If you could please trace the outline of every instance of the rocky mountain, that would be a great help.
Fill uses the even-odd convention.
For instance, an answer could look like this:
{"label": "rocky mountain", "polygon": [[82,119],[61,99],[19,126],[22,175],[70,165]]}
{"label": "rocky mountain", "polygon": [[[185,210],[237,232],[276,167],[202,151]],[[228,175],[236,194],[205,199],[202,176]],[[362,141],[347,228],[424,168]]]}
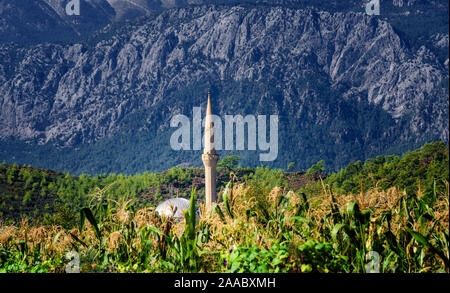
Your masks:
{"label": "rocky mountain", "polygon": [[183,7],[192,5],[210,4],[215,1],[199,0],[107,0],[114,9],[117,15],[116,20],[124,20],[145,15],[150,15],[155,12],[159,12],[167,9]]}
{"label": "rocky mountain", "polygon": [[[279,152],[278,159],[268,164],[285,168],[290,161],[296,161],[298,168],[306,168],[321,159],[326,160],[328,169],[337,169],[351,161],[381,154],[400,153],[432,140],[448,140],[448,55],[438,56],[439,49],[448,48],[448,31],[436,33],[413,45],[405,32],[398,31],[387,19],[358,12],[332,12],[314,8],[291,8],[286,5],[196,5],[165,10],[156,16],[149,16],[116,28],[110,26],[83,41],[71,43],[40,43],[32,45],[0,44],[0,159],[76,172],[132,172],[167,168],[180,163],[201,164],[198,152],[178,152],[170,150],[169,137],[174,129],[169,127],[170,118],[178,112],[192,117],[192,106],[204,106],[207,89],[211,87],[216,112],[220,114],[276,114],[280,116]],[[242,152],[243,164],[259,164],[254,153]],[[118,11],[114,1],[108,1]]]}
{"label": "rocky mountain", "polygon": [[112,23],[115,16],[115,11],[106,0],[82,0],[80,3],[80,10],[84,12],[79,15],[67,15],[65,9],[68,0],[0,0],[0,43],[15,42],[26,44],[44,42],[53,42],[68,41],[83,37],[92,32],[100,29]]}
{"label": "rocky mountain", "polygon": [[[232,6],[236,5],[278,7],[287,7],[296,9],[313,8],[330,12],[363,12],[369,0],[349,0],[345,1],[335,0],[75,0],[80,2],[80,15],[67,15],[65,8],[72,0],[0,0],[0,43],[15,41],[23,43],[74,41],[83,39],[95,31],[110,25],[120,25],[124,21],[131,20],[141,17],[149,17],[168,9],[211,4]],[[427,22],[426,27],[434,26],[435,29],[448,31],[447,27],[448,1],[442,0],[438,1],[432,0],[380,0],[380,13],[395,26],[399,24],[402,31],[408,30],[408,26],[418,24],[416,20],[421,17]],[[423,35],[422,26],[418,25],[414,29]],[[402,18],[398,22],[397,18]]]}

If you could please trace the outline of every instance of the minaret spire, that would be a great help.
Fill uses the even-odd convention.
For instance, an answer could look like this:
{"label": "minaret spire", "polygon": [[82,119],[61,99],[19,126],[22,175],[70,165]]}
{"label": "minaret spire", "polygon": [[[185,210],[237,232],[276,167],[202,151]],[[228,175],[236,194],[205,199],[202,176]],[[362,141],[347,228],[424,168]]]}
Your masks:
{"label": "minaret spire", "polygon": [[211,101],[210,92],[208,89],[208,97],[207,106],[207,110],[206,115],[212,115],[212,110]]}
{"label": "minaret spire", "polygon": [[205,187],[206,209],[208,211],[210,211],[213,203],[217,201],[216,180],[216,167],[219,157],[216,153],[215,149],[214,132],[214,126],[212,109],[211,102],[210,91],[208,91],[208,98],[205,121],[204,149],[202,156],[202,160],[204,164],[205,168]]}
{"label": "minaret spire", "polygon": [[215,132],[214,126],[212,109],[211,102],[210,91],[208,91],[208,97],[206,113],[205,122],[204,150],[203,154],[216,154],[215,149],[214,130]]}

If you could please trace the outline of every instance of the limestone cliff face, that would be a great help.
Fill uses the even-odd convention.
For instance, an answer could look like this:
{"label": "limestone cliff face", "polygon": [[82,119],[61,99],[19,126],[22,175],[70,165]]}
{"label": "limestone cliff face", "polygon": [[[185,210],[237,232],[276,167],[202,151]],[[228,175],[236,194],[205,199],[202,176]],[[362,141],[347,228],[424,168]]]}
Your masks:
{"label": "limestone cliff face", "polygon": [[106,0],[82,0],[80,3],[82,13],[78,16],[68,16],[65,11],[65,6],[70,0],[0,0],[0,43],[13,42],[18,42],[26,44],[40,42],[51,42],[65,40],[71,40],[78,37],[88,35],[94,31],[102,28],[111,23],[116,17],[116,13]]}
{"label": "limestone cliff face", "polygon": [[[192,99],[177,99],[176,93],[197,82],[219,85],[225,93],[228,84],[244,81],[261,85],[250,101],[237,100],[234,92],[230,90],[215,103],[215,111],[222,114],[237,114],[249,104],[245,111],[252,114],[279,114],[289,121],[284,126],[285,133],[297,133],[311,138],[307,128],[321,129],[334,145],[358,143],[360,148],[370,149],[380,153],[389,146],[376,144],[382,137],[397,136],[391,140],[399,144],[440,139],[448,142],[448,59],[443,63],[427,45],[416,49],[408,46],[387,21],[357,12],[335,13],[312,9],[300,9],[260,6],[216,6],[209,5],[170,9],[157,16],[126,25],[117,30],[107,29],[87,41],[70,44],[45,43],[25,46],[14,44],[0,44],[0,139],[7,140],[14,139],[41,144],[50,143],[70,147],[131,131],[151,129],[168,130],[168,120],[176,113],[190,114],[192,107],[199,105],[206,92],[193,92]],[[358,105],[358,103],[380,108],[394,121],[389,125],[380,125],[376,130],[356,129],[356,122],[366,118],[354,118],[345,105]],[[301,140],[287,134],[280,137],[294,149],[308,150]],[[431,37],[436,48],[448,48],[448,34],[438,34]],[[130,122],[130,118],[140,113],[146,118]],[[325,149],[318,138],[316,148]]]}
{"label": "limestone cliff face", "polygon": [[[409,51],[387,22],[359,13],[332,13],[309,10],[295,10],[283,8],[251,8],[238,7],[224,8],[209,6],[167,11],[158,17],[121,34],[114,35],[89,46],[80,44],[68,45],[43,44],[14,50],[6,46],[0,48],[1,63],[0,68],[1,138],[38,139],[41,144],[54,140],[66,145],[81,141],[90,141],[113,133],[120,128],[122,117],[143,107],[149,109],[169,93],[197,80],[271,80],[283,86],[283,101],[277,111],[285,111],[300,116],[303,100],[314,98],[308,95],[308,86],[299,89],[293,82],[311,73],[325,75],[340,100],[355,96],[380,106],[396,119],[411,115],[408,128],[412,135],[425,131],[441,139],[448,140],[448,123],[441,113],[449,102],[440,88],[448,74],[446,66],[439,63],[428,48],[422,47],[417,51]],[[424,106],[430,104],[431,111],[426,122],[422,121]],[[264,103],[263,97],[255,103]]]}

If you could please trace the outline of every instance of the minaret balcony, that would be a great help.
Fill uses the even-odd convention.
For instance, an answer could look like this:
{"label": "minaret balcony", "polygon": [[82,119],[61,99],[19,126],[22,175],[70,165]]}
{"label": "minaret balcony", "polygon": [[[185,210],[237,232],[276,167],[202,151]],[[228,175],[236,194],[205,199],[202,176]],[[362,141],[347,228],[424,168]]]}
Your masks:
{"label": "minaret balcony", "polygon": [[212,154],[208,153],[206,154],[202,154],[202,160],[207,167],[214,166],[216,165],[219,159],[219,155],[217,154]]}

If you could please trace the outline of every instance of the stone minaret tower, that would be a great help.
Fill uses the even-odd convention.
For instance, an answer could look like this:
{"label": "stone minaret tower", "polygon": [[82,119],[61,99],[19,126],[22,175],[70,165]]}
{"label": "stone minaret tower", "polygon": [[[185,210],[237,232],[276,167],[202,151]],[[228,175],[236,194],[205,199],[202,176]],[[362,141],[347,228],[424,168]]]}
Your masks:
{"label": "stone minaret tower", "polygon": [[214,126],[210,95],[208,91],[208,101],[205,120],[204,150],[202,156],[202,160],[204,164],[205,168],[205,186],[206,208],[207,211],[210,211],[213,203],[217,201],[216,186],[216,167],[219,157],[218,153],[216,155],[214,136]]}

